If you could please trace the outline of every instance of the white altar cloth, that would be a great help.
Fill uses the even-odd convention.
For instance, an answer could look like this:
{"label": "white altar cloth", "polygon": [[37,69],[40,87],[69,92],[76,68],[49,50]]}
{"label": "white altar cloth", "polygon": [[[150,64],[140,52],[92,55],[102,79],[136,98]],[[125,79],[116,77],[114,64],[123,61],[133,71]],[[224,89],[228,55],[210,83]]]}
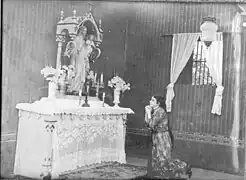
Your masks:
{"label": "white altar cloth", "polygon": [[64,114],[81,114],[79,115],[86,114],[94,115],[96,114],[100,115],[101,114],[130,114],[134,113],[131,109],[127,108],[116,107],[112,107],[108,106],[105,102],[104,107],[102,107],[102,102],[100,101],[96,98],[90,97],[89,102],[89,103],[91,107],[90,108],[86,107],[78,107],[78,104],[79,100],[77,99],[57,99],[43,98],[39,101],[37,101],[33,103],[21,103],[17,104],[16,108],[19,109],[27,111],[34,112],[41,114],[52,115],[63,113]]}
{"label": "white altar cloth", "polygon": [[127,114],[134,113],[130,108],[118,108],[106,106],[102,108],[102,102],[97,100],[89,100],[90,107],[78,107],[78,101],[73,99],[56,99],[42,98],[41,100],[31,104],[27,103],[23,103],[17,104],[16,108],[19,109],[19,122],[14,170],[14,174],[35,178],[39,178],[43,175],[51,174],[52,178],[56,178],[60,175],[90,165],[116,161],[120,163],[125,163],[125,123]]}

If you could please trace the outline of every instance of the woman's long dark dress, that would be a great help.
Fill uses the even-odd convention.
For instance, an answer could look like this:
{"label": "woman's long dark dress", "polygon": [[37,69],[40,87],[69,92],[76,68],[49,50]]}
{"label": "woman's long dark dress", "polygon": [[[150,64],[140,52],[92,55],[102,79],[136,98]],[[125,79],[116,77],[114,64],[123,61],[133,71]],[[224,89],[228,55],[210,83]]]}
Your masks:
{"label": "woman's long dark dress", "polygon": [[170,135],[168,127],[168,118],[166,113],[164,109],[160,107],[158,107],[158,108],[154,110],[150,119],[147,118],[147,115],[145,115],[145,121],[147,125],[150,129],[151,130],[152,144],[152,152],[148,162],[148,176],[151,177],[156,176],[160,176],[164,178],[170,178],[175,177],[178,175],[185,174],[189,176],[191,175],[191,171],[189,165],[185,162],[178,159],[175,159],[171,158],[171,154],[172,144]]}

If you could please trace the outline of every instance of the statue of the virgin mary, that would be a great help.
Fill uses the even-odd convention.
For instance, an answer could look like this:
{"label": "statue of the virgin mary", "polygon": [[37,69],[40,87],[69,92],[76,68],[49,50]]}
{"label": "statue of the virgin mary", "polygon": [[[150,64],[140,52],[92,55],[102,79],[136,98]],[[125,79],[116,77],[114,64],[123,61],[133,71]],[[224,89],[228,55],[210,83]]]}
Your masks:
{"label": "statue of the virgin mary", "polygon": [[83,26],[73,41],[68,42],[64,55],[69,57],[72,65],[75,67],[76,73],[75,78],[72,79],[70,83],[70,87],[68,87],[68,91],[71,92],[79,92],[84,86],[84,84],[86,80],[87,75],[89,74],[90,66],[89,61],[89,57],[93,49],[92,48],[93,42],[90,40],[86,40],[87,32],[87,27]]}

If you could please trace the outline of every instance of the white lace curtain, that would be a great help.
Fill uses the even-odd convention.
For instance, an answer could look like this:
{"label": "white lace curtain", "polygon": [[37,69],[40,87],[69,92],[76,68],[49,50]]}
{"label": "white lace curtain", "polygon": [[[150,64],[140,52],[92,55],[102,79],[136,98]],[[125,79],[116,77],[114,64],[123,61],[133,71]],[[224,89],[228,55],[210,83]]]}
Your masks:
{"label": "white lace curtain", "polygon": [[217,40],[213,42],[207,50],[206,55],[206,63],[209,69],[209,71],[217,87],[216,88],[212,109],[211,113],[219,115],[221,115],[222,101],[222,96],[224,88],[222,85],[222,75],[223,55],[223,38],[222,33],[218,33],[217,36]]}
{"label": "white lace curtain", "polygon": [[[172,106],[172,101],[175,96],[174,91],[174,86],[179,76],[189,59],[196,45],[197,41],[201,34],[202,33],[185,33],[183,34],[174,34],[173,38],[172,51],[171,65],[170,76],[170,82],[167,87],[166,102],[166,108],[167,112],[171,112]],[[221,113],[221,105],[223,89],[222,82],[222,58],[223,50],[222,33],[217,33],[217,40],[213,42],[206,52],[206,58],[208,67],[215,82],[217,86],[213,105],[212,109],[212,113],[220,115]]]}
{"label": "white lace curtain", "polygon": [[176,82],[180,74],[188,61],[193,50],[200,35],[200,33],[188,33],[186,34],[174,34],[173,38],[172,49],[171,63],[170,78],[170,83],[167,87],[166,102],[166,108],[167,112],[171,112],[172,106],[172,101],[175,95],[174,92],[174,85]]}

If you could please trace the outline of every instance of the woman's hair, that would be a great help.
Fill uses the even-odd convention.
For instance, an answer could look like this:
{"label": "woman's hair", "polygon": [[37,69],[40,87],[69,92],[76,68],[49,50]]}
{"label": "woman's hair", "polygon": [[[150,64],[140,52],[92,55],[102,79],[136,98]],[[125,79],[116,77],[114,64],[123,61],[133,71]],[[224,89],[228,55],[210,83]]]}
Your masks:
{"label": "woman's hair", "polygon": [[159,102],[160,106],[161,107],[165,110],[166,110],[165,99],[166,98],[158,95],[155,95],[153,96],[156,100],[158,104]]}

